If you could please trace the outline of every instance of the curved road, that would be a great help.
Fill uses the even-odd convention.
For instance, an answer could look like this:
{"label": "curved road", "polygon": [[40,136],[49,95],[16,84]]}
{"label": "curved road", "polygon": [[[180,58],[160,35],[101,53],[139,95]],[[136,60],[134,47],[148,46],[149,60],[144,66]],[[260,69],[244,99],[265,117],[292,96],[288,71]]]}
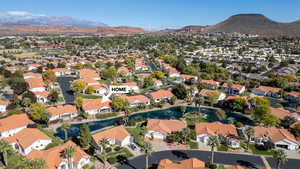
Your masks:
{"label": "curved road", "polygon": [[[194,157],[206,162],[209,161],[210,155],[211,154],[209,151],[191,150],[169,150],[167,151],[155,152],[150,156],[149,161],[151,169],[156,169],[157,165],[161,159],[167,158],[176,161],[178,161],[189,158]],[[263,168],[265,167],[260,157],[253,155],[246,155],[229,153],[215,152],[215,158],[214,160],[216,163],[230,165],[240,165],[245,167],[254,168]],[[129,160],[125,160],[116,166],[118,169],[140,169],[145,168],[145,157],[146,156],[142,155]],[[300,160],[293,159],[289,159],[287,163],[283,167],[282,169],[300,169]],[[270,156],[267,159],[272,167],[272,168],[276,168],[274,162]]]}

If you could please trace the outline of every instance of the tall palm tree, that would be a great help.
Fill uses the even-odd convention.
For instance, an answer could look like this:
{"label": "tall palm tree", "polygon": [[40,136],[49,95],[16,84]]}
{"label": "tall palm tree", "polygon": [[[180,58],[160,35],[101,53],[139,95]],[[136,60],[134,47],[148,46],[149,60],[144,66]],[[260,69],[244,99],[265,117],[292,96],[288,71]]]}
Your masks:
{"label": "tall palm tree", "polygon": [[211,164],[213,164],[214,158],[214,150],[216,146],[217,148],[220,144],[220,142],[218,136],[210,136],[208,142],[208,146],[212,147],[211,148]]}
{"label": "tall palm tree", "polygon": [[245,133],[247,137],[247,151],[249,149],[249,145],[251,137],[253,137],[253,136],[255,132],[253,128],[249,127],[247,129],[246,127]]}
{"label": "tall palm tree", "polygon": [[66,141],[68,138],[68,131],[70,128],[70,124],[68,123],[63,123],[61,127],[61,128],[64,132],[64,135],[66,137],[64,137]]}
{"label": "tall palm tree", "polygon": [[141,148],[141,151],[145,153],[146,165],[145,169],[148,169],[149,167],[149,157],[151,154],[153,150],[151,143],[147,142],[145,142]]}
{"label": "tall palm tree", "polygon": [[7,166],[8,163],[7,158],[8,151],[11,150],[11,146],[6,142],[2,140],[0,140],[0,153],[1,153],[4,165]]}
{"label": "tall palm tree", "polygon": [[189,138],[190,128],[186,127],[188,128],[184,128],[182,131],[182,135],[184,142],[184,144],[186,144]]}
{"label": "tall palm tree", "polygon": [[125,108],[123,119],[124,125],[127,126],[128,125],[129,117],[129,113],[130,113],[128,108]]}
{"label": "tall palm tree", "polygon": [[287,156],[287,155],[284,150],[275,150],[273,156],[273,158],[276,162],[276,169],[280,169],[282,165],[288,161]]}
{"label": "tall palm tree", "polygon": [[67,159],[68,163],[68,168],[71,169],[73,168],[73,163],[72,159],[76,151],[74,147],[73,146],[69,146],[65,148],[62,155],[63,155],[63,157]]}
{"label": "tall palm tree", "polygon": [[200,107],[203,103],[204,105],[204,98],[202,97],[197,97],[194,99],[194,103],[195,105],[198,109],[198,110],[200,114]]}
{"label": "tall palm tree", "polygon": [[104,163],[104,169],[106,168],[107,156],[106,150],[105,152],[106,147],[110,146],[109,140],[105,138],[101,139],[99,142],[99,146],[100,146],[102,150],[101,150],[103,165]]}

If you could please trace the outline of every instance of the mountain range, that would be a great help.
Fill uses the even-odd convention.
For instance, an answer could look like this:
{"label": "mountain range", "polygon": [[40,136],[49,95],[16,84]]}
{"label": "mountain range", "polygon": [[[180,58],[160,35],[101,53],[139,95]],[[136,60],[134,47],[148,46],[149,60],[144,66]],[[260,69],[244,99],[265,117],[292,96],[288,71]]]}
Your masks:
{"label": "mountain range", "polygon": [[221,22],[215,25],[210,26],[204,29],[206,30],[203,31],[210,32],[227,32],[232,33],[234,32],[250,34],[256,34],[269,37],[270,36],[283,36],[300,37],[300,20],[298,21],[287,23],[283,23],[274,21],[261,14],[239,14],[230,17],[224,21]]}
{"label": "mountain range", "polygon": [[[0,34],[83,34],[104,35],[111,34],[115,35],[126,34],[138,34],[148,32],[141,28],[124,26],[116,27],[111,27],[101,22],[97,22],[85,20],[82,20],[70,17],[58,16],[35,15],[28,13],[10,13],[12,14],[0,15]],[[193,32],[200,32],[204,33],[213,32],[220,32],[254,34],[267,37],[274,36],[281,36],[300,37],[300,20],[298,21],[287,23],[283,23],[274,21],[261,14],[237,14],[239,15],[234,15],[223,21],[214,25],[205,26],[197,25],[186,26],[179,29],[168,29],[159,31],[155,31],[162,33],[177,32],[189,30]]]}
{"label": "mountain range", "polygon": [[101,22],[97,22],[79,19],[71,17],[65,16],[53,16],[41,15],[33,14],[25,12],[20,12],[12,11],[14,12],[10,12],[0,15],[0,25],[20,25],[41,26],[65,26],[86,27],[92,27],[107,26],[107,25]]}

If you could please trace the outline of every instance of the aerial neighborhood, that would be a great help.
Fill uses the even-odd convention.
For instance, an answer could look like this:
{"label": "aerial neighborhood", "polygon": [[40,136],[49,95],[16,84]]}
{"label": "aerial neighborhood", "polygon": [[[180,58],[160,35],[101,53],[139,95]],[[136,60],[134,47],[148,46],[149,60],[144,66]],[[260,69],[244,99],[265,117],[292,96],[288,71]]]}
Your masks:
{"label": "aerial neighborhood", "polygon": [[[199,33],[187,28],[176,31],[149,32],[132,35],[75,35],[71,34],[53,35],[23,35],[1,36],[0,41],[0,168],[15,169],[105,169],[112,168],[127,169],[131,168],[160,169],[255,169],[270,168],[299,169],[300,151],[300,39],[295,37],[267,37],[251,34],[218,32],[212,33]],[[295,168],[289,166],[293,164],[299,164]]]}

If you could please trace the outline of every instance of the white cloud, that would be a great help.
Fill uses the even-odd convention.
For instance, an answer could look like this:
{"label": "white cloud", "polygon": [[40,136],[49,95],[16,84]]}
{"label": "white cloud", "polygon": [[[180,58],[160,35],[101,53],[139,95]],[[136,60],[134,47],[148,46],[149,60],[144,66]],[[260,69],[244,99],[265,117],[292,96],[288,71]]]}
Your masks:
{"label": "white cloud", "polygon": [[24,11],[8,11],[8,12],[0,14],[0,16],[23,16],[27,17],[26,16],[33,17],[42,16],[40,17],[44,16],[48,16],[44,14],[34,14],[30,12]]}
{"label": "white cloud", "polygon": [[8,11],[7,13],[8,15],[21,16],[32,15],[30,12],[22,11]]}

